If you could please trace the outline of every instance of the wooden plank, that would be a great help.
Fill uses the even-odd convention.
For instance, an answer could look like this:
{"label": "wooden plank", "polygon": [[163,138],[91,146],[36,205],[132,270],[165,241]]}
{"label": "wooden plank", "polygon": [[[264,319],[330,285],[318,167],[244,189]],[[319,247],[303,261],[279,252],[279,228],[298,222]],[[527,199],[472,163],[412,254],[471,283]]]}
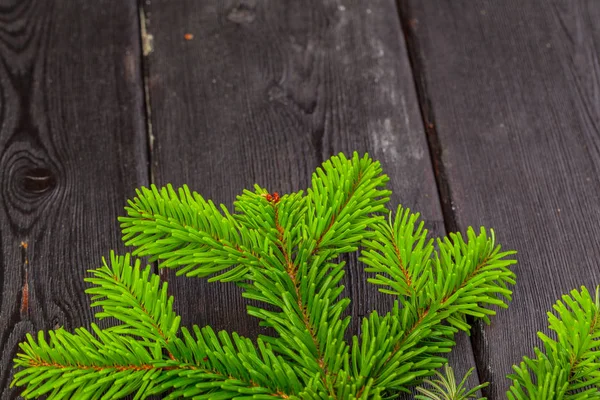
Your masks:
{"label": "wooden plank", "polygon": [[523,355],[533,356],[533,346],[540,344],[535,331],[546,330],[546,312],[559,296],[585,284],[591,291],[600,281],[599,257],[600,209],[597,204],[600,197],[600,104],[598,100],[600,30],[597,23],[600,18],[600,2],[449,1],[445,2],[412,0],[402,2],[402,20],[407,29],[413,58],[421,74],[418,79],[432,132],[439,140],[442,164],[459,228],[483,225],[496,229],[498,239],[506,248],[518,249],[517,286],[510,310],[500,312],[490,327],[481,327],[475,339],[481,380],[493,383],[487,394],[490,399],[504,398],[510,382],[504,378]]}
{"label": "wooden plank", "polygon": [[134,188],[147,182],[145,126],[143,115],[143,91],[140,62],[138,11],[135,0],[90,2],[83,0],[63,2],[37,1],[19,1],[2,7],[0,21],[0,206],[0,395],[1,399],[16,398],[19,392],[8,388],[13,369],[12,360],[25,334],[62,326],[70,330],[90,323],[92,316],[83,280],[86,269],[98,267],[111,248],[121,248],[117,216],[122,214],[126,199],[134,195]]}
{"label": "wooden plank", "polygon": [[[230,206],[235,196],[256,182],[272,191],[284,193],[305,188],[312,172],[323,160],[338,152],[367,151],[382,162],[391,179],[394,200],[421,212],[436,235],[443,232],[443,221],[411,74],[395,3],[391,0],[363,1],[315,1],[299,3],[288,1],[179,1],[176,6],[170,1],[154,0],[145,7],[148,34],[153,38],[153,51],[148,57],[153,136],[152,171],[158,185],[187,183],[206,197]],[[234,285],[211,284],[167,273],[184,324],[206,324],[254,337],[260,332],[256,321],[245,314],[245,303]],[[372,309],[389,309],[391,298],[378,293],[372,285],[365,285],[366,275],[352,257],[348,269],[347,289],[353,300],[351,312],[356,317],[366,316]],[[458,349],[452,361],[461,373],[474,363],[468,338],[460,335]],[[354,317],[353,333],[357,331],[359,319]]]}

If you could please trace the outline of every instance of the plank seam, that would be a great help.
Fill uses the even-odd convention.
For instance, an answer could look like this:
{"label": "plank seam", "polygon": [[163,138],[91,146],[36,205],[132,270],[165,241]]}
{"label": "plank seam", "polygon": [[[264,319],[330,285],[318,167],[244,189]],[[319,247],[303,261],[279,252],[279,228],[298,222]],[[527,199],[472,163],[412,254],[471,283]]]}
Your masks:
{"label": "plank seam", "polygon": [[428,93],[427,83],[423,71],[424,62],[420,56],[418,49],[418,40],[412,29],[417,20],[412,18],[405,2],[401,0],[398,0],[398,12],[407,50],[409,62],[413,78],[421,115],[429,149],[430,158],[434,171],[437,188],[442,207],[442,211],[446,232],[454,232],[458,231],[458,225],[452,200],[450,186],[445,167],[442,161],[442,155],[443,151],[436,127],[435,122],[435,117]]}
{"label": "plank seam", "polygon": [[[425,62],[419,52],[419,45],[417,36],[414,31],[418,20],[412,15],[408,2],[404,0],[396,0],[399,20],[407,50],[407,54],[413,78],[417,99],[429,150],[430,159],[434,173],[438,194],[440,200],[445,229],[447,233],[460,231],[452,199],[451,187],[442,157],[443,150],[436,126],[434,113],[430,98],[424,69]],[[469,338],[475,361],[475,369],[480,383],[484,381],[484,373],[486,366],[476,345],[475,338],[481,335],[481,326],[468,319],[471,326],[471,334]],[[481,390],[483,396],[489,397],[488,387]]]}
{"label": "plank seam", "polygon": [[147,141],[147,145],[148,175],[150,184],[155,182],[153,170],[152,166],[153,162],[152,158],[153,148],[155,138],[153,134],[151,98],[149,85],[150,79],[150,75],[148,61],[148,57],[152,49],[152,36],[148,33],[147,28],[148,20],[144,9],[143,0],[139,0],[138,5],[139,15],[138,19],[140,36],[140,46],[142,50],[142,55],[140,63],[144,94],[144,108],[146,125]]}
{"label": "plank seam", "polygon": [[[147,30],[149,21],[144,8],[144,0],[138,0],[137,6],[138,10],[139,37],[140,47],[142,51],[141,54],[140,66],[144,93],[144,117],[146,122],[147,148],[147,174],[150,185],[155,183],[153,160],[154,140],[152,120],[152,108],[150,88],[150,71],[148,58],[153,49],[152,46],[152,36]],[[150,263],[152,272],[159,275],[164,282],[166,279],[164,270],[158,268],[158,262]]]}

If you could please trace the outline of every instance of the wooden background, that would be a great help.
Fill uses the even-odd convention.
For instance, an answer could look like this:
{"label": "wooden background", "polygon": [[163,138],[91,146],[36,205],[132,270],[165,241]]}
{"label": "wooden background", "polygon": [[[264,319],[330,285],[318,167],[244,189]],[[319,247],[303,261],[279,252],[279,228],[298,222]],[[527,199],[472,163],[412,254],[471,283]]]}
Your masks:
{"label": "wooden background", "polygon": [[[600,23],[599,1],[388,0],[203,0],[97,0],[17,0],[0,2],[0,398],[16,399],[19,392],[8,388],[12,373],[12,360],[25,333],[62,326],[71,330],[93,320],[82,278],[112,249],[123,250],[116,218],[139,185],[187,184],[207,197],[230,206],[235,195],[256,182],[280,194],[306,187],[312,170],[335,152],[366,151],[382,162],[394,192],[393,201],[421,212],[434,235],[481,225],[494,228],[504,248],[518,250],[517,283],[510,308],[497,314],[490,326],[475,325],[471,336],[461,335],[450,362],[462,373],[472,366],[478,369],[471,382],[491,381],[484,393],[492,400],[505,398],[511,366],[539,344],[535,331],[546,330],[546,312],[560,295],[585,284],[591,291],[600,281]],[[254,337],[260,332],[255,320],[245,315],[245,304],[235,286],[181,278],[163,270],[185,324],[207,324]],[[354,317],[388,307],[391,301],[366,284],[362,268],[351,256],[346,283]]]}

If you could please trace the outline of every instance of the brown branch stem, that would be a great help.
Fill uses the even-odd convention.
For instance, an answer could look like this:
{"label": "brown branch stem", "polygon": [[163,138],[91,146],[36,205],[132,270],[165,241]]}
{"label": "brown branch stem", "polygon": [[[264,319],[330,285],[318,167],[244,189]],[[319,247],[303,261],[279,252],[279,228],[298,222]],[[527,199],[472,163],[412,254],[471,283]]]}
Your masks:
{"label": "brown branch stem", "polygon": [[[309,317],[307,313],[307,307],[303,304],[300,289],[300,284],[297,275],[297,267],[294,263],[291,256],[287,251],[287,245],[284,234],[284,229],[279,223],[279,207],[274,203],[274,217],[275,227],[278,232],[279,249],[283,254],[286,265],[286,270],[294,286],[295,294],[298,306],[301,312],[301,317],[305,327],[311,338],[316,349],[318,357],[317,362],[323,373],[322,381],[326,389],[327,387],[326,377],[327,375],[327,370],[321,351],[320,346],[315,334],[315,328],[311,325]],[[331,396],[335,399],[335,394],[330,391]]]}

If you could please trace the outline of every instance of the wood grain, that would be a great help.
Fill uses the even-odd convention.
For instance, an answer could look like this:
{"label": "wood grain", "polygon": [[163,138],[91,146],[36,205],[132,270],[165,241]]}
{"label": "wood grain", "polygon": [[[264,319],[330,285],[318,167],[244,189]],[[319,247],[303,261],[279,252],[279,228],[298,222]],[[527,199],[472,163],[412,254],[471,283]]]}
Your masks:
{"label": "wood grain", "polygon": [[547,329],[546,313],[559,296],[583,285],[592,291],[599,282],[600,234],[600,73],[598,51],[600,44],[600,3],[592,1],[571,2],[551,1],[410,1],[400,1],[403,24],[407,31],[413,58],[418,61],[420,89],[425,95],[423,101],[430,106],[428,118],[441,147],[441,160],[458,226],[463,230],[469,225],[484,225],[496,229],[498,240],[507,248],[518,249],[517,285],[510,309],[499,313],[490,326],[476,329],[475,346],[481,380],[492,382],[487,398],[502,399],[510,383],[504,377],[523,355],[533,355],[533,346],[540,344],[535,331]]}
{"label": "wood grain", "polygon": [[[172,183],[177,186],[186,183],[206,197],[230,206],[236,194],[256,183],[283,194],[305,188],[315,167],[336,152],[367,151],[382,162],[391,179],[395,205],[400,202],[422,213],[435,234],[443,233],[443,222],[425,136],[396,7],[394,1],[317,1],[303,2],[279,1],[177,1],[152,0],[144,8],[147,33],[153,45],[147,60],[153,136],[152,173],[158,185]],[[175,277],[170,271],[166,276],[185,324],[209,324],[218,329],[233,330],[252,338],[261,332],[255,320],[246,315],[244,302],[236,286]],[[392,299],[379,294],[374,287],[365,284],[365,275],[353,256],[349,259],[346,293],[352,297],[351,314],[356,317],[366,316],[372,309],[386,310]],[[461,374],[474,363],[467,336],[461,336],[452,362]],[[359,318],[354,318],[353,332],[357,332]]]}
{"label": "wood grain", "polygon": [[64,326],[68,330],[90,323],[92,316],[83,280],[86,269],[98,267],[111,248],[119,248],[120,238],[116,217],[121,214],[126,198],[132,196],[134,188],[147,182],[146,148],[137,9],[135,1],[22,1],[3,2],[0,11],[0,244],[0,394],[1,399],[16,398],[19,392],[8,388],[13,369],[12,360],[25,334]]}

